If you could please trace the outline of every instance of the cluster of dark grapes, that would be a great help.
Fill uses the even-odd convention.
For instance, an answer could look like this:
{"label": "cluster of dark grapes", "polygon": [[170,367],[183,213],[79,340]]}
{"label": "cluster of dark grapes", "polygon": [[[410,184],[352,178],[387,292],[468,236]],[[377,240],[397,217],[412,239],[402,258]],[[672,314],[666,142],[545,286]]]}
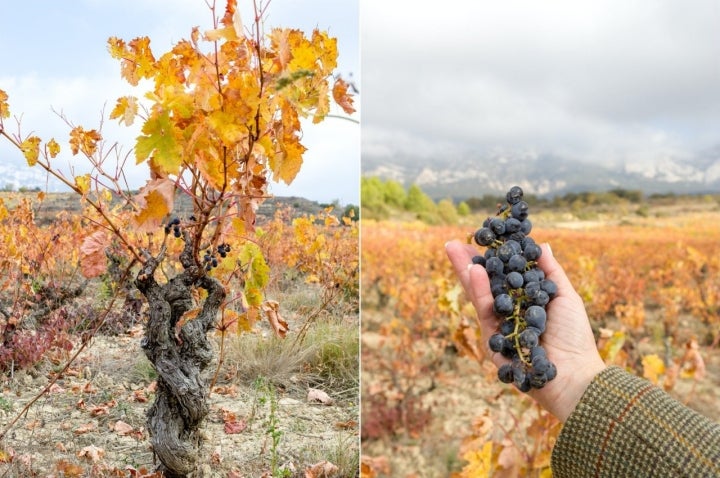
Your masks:
{"label": "cluster of dark grapes", "polygon": [[488,274],[494,302],[494,312],[502,320],[498,332],[489,337],[489,348],[512,360],[498,368],[498,379],[505,383],[513,383],[519,390],[526,392],[533,388],[541,388],[557,374],[556,366],[547,358],[545,349],[538,343],[546,327],[546,306],[557,293],[557,285],[545,277],[544,273],[536,264],[543,251],[529,235],[533,225],[528,218],[528,204],[523,199],[523,190],[515,185],[506,194],[507,203],[498,207],[495,217],[488,217],[474,235],[474,240],[478,245],[487,247],[486,252],[473,258],[473,262],[484,266]]}
{"label": "cluster of dark grapes", "polygon": [[177,216],[169,222],[164,227],[165,235],[170,234],[172,229],[173,235],[177,238],[181,238],[180,220]]}
{"label": "cluster of dark grapes", "polygon": [[205,252],[203,259],[203,263],[207,272],[214,268],[218,266],[218,262],[217,255],[224,259],[231,250],[230,244],[222,244],[218,245],[216,251],[209,249]]}

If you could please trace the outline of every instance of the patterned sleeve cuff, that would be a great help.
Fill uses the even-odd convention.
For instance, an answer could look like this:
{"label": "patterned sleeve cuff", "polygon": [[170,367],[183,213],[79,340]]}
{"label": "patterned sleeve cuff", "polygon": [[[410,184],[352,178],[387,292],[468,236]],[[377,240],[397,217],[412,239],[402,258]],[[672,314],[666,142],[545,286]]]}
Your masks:
{"label": "patterned sleeve cuff", "polygon": [[594,378],[565,424],[553,451],[552,466],[553,476],[579,478],[587,476],[599,477],[686,476],[720,476],[720,426],[686,407],[649,382],[618,367],[609,367]]}

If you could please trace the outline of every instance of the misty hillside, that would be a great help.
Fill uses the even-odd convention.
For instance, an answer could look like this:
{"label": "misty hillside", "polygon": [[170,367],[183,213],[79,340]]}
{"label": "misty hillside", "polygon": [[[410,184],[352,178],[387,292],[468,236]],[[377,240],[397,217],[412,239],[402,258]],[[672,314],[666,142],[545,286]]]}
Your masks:
{"label": "misty hillside", "polygon": [[518,184],[527,191],[539,196],[555,196],[570,192],[601,191],[617,188],[642,190],[646,193],[672,193],[681,194],[714,193],[720,191],[720,148],[691,158],[683,159],[665,157],[641,163],[589,163],[547,154],[522,153],[512,154],[467,154],[449,158],[422,158],[399,155],[391,159],[362,155],[363,175],[396,180],[405,185],[416,184],[434,199],[449,197],[458,199],[489,194],[504,194],[509,184]]}

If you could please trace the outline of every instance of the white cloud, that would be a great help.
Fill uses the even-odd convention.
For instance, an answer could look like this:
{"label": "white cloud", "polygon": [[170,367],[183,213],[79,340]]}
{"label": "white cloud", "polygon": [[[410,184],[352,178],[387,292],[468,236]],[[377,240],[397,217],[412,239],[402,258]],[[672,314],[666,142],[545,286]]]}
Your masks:
{"label": "white cloud", "polygon": [[447,149],[447,144],[476,150],[498,147],[564,150],[585,159],[604,156],[609,150],[619,154],[652,154],[690,148],[701,149],[720,142],[720,67],[720,43],[717,32],[720,10],[716,2],[705,0],[693,4],[693,8],[667,0],[632,2],[617,0],[599,2],[507,0],[503,2],[450,0],[445,2],[368,0],[361,3],[364,107],[363,152],[391,150],[416,142],[418,154]]}

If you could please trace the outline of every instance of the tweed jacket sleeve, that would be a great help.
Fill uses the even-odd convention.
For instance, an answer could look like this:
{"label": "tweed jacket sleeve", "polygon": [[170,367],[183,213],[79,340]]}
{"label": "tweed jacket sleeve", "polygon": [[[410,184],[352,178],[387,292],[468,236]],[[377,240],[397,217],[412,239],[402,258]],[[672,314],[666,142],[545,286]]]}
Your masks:
{"label": "tweed jacket sleeve", "polygon": [[553,449],[551,466],[554,478],[611,477],[720,477],[720,425],[686,407],[649,382],[618,367],[609,367],[594,378],[565,424]]}

